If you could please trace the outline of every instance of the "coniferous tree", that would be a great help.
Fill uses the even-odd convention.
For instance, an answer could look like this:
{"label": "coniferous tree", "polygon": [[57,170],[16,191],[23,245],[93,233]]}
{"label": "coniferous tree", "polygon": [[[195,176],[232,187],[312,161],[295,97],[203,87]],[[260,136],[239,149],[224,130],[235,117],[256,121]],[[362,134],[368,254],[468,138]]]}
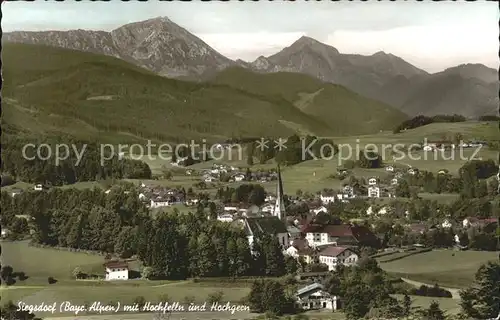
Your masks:
{"label": "coniferous tree", "polygon": [[479,319],[494,318],[500,314],[500,262],[489,262],[486,264],[481,266],[476,273],[474,284],[470,287],[460,292],[461,300],[461,306],[465,314],[470,317]]}

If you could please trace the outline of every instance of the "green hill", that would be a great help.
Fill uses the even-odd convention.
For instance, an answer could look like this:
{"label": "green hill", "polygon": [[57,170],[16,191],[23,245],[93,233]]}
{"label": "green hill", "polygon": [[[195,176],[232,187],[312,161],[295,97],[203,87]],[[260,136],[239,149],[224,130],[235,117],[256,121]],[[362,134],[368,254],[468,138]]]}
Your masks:
{"label": "green hill", "polygon": [[[188,139],[220,140],[229,137],[288,136],[294,133],[305,133],[327,136],[337,134],[370,133],[394,126],[404,116],[389,108],[354,94],[341,87],[324,85],[328,95],[318,94],[313,103],[307,103],[308,96],[295,100],[276,91],[261,91],[260,85],[253,90],[236,88],[217,79],[217,83],[194,83],[164,78],[115,58],[65,49],[34,45],[5,43],[3,47],[4,111],[2,122],[6,132],[27,135],[68,135],[83,139],[98,139],[102,141],[136,142],[151,139],[157,141],[181,141]],[[303,90],[299,82],[295,87],[298,93],[314,93],[315,86],[309,83]],[[296,81],[293,74],[278,74],[279,77],[292,83]],[[332,115],[337,114],[337,118],[330,116],[324,118],[322,113],[329,105]],[[337,97],[333,102],[325,100]],[[368,110],[364,115],[360,108]]]}
{"label": "green hill", "polygon": [[326,122],[331,127],[334,135],[367,134],[377,132],[381,130],[391,130],[400,122],[407,118],[405,114],[396,109],[385,104],[359,95],[339,85],[325,83],[315,78],[303,74],[283,72],[273,73],[255,73],[241,67],[227,68],[218,74],[213,81],[219,84],[225,84],[244,91],[287,101],[303,112]]}

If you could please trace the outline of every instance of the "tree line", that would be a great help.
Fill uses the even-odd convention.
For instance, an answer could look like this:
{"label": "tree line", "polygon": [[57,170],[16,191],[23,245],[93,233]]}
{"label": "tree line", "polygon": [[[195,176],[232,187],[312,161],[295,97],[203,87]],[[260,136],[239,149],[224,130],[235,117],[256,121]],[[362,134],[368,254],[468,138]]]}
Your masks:
{"label": "tree line", "polygon": [[23,155],[23,146],[31,142],[36,146],[45,143],[51,146],[51,150],[55,150],[58,142],[53,140],[27,141],[7,136],[3,142],[1,158],[2,162],[2,174],[10,176],[14,179],[26,182],[48,184],[56,186],[71,184],[84,181],[92,181],[110,178],[121,179],[151,179],[151,171],[148,165],[141,161],[129,159],[121,159],[116,155],[101,164],[101,152],[98,144],[83,141],[69,140],[63,142],[67,145],[72,145],[79,150],[84,150],[79,163],[75,152],[69,152],[69,157],[57,164],[47,148],[40,148],[40,155],[36,155],[37,151],[33,148],[26,149],[26,156]]}
{"label": "tree line", "polygon": [[455,114],[456,115],[437,115],[430,117],[419,115],[410,119],[404,121],[396,127],[393,131],[395,133],[399,133],[404,130],[411,129],[427,125],[433,123],[442,123],[463,122],[467,119],[463,116]]}
{"label": "tree line", "polygon": [[276,145],[277,139],[265,138],[261,141],[261,139],[247,143],[246,147],[247,165],[254,165],[254,158],[258,159],[259,163],[265,163],[271,159],[275,159],[277,163],[285,165],[292,165],[316,158],[328,158],[338,153],[338,147],[331,139],[319,138],[315,136],[307,135],[302,138],[297,135],[293,135],[283,140],[283,145],[280,147]]}
{"label": "tree line", "polygon": [[[208,202],[202,203],[192,212],[182,215],[176,210],[168,213],[161,212],[153,216],[139,199],[137,189],[118,186],[111,189],[111,193],[105,194],[101,189],[53,189],[41,192],[31,191],[12,197],[6,192],[2,192],[2,226],[6,226],[14,231],[26,234],[31,230],[32,242],[42,245],[94,251],[113,254],[122,258],[137,256],[147,268],[146,276],[155,279],[182,279],[190,277],[255,276],[280,276],[298,267],[297,262],[284,257],[277,238],[263,234],[255,235],[254,244],[251,252],[246,234],[240,226],[235,226],[212,219],[208,219],[204,206],[210,206]],[[18,215],[29,216],[28,220]],[[24,221],[21,228],[16,226]]]}

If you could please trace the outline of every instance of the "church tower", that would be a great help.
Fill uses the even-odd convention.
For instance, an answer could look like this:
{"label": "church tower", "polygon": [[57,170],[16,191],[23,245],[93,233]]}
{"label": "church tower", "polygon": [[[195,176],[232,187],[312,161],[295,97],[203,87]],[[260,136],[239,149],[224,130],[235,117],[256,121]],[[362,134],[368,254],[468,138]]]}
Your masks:
{"label": "church tower", "polygon": [[273,212],[273,216],[277,217],[281,220],[285,218],[286,218],[285,206],[283,190],[282,178],[281,175],[280,167],[278,164],[277,171],[278,177],[278,181],[276,195],[276,201]]}

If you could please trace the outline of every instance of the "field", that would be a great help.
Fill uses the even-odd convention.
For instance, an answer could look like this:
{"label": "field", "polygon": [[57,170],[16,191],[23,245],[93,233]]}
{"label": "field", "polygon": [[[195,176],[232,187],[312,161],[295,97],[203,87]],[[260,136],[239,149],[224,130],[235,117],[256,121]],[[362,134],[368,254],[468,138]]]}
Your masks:
{"label": "field", "polygon": [[[469,286],[473,282],[475,273],[480,266],[488,261],[498,259],[498,252],[464,251],[442,250],[435,250],[429,252],[421,253],[406,257],[402,259],[380,264],[383,269],[391,274],[432,285],[436,283],[443,287],[456,288],[461,288]],[[398,253],[392,255],[380,257],[379,261],[387,260],[391,257],[396,257]]]}
{"label": "field", "polygon": [[[74,305],[88,305],[95,301],[111,305],[118,301],[122,304],[132,304],[139,295],[156,304],[164,299],[181,303],[192,301],[198,304],[205,302],[210,294],[220,291],[224,294],[223,300],[238,304],[249,292],[249,283],[244,281],[227,282],[223,281],[162,281],[130,280],[126,282],[116,282],[73,280],[70,272],[77,266],[86,272],[102,273],[103,257],[90,254],[32,247],[26,242],[2,242],[3,263],[12,266],[15,271],[24,271],[29,278],[23,281],[18,281],[14,286],[0,289],[2,301],[20,301],[30,304],[70,301]],[[462,287],[470,284],[479,265],[496,257],[496,253],[488,252],[456,251],[440,250],[415,255],[391,262],[381,264],[382,268],[391,274],[430,284],[438,283],[444,287]],[[455,314],[459,308],[457,299],[433,298],[413,296],[414,307],[427,307],[432,300],[438,300],[442,309]],[[309,315],[318,319],[331,319],[331,315],[323,312]],[[146,319],[144,314],[127,314],[125,319]],[[217,317],[214,313],[195,314],[198,318]],[[59,281],[49,286],[45,280],[51,275]],[[83,314],[87,320],[102,319],[102,317]],[[53,318],[69,316],[67,312],[52,314]],[[186,319],[195,315],[190,313],[177,315]],[[334,319],[343,319],[341,313],[336,313]],[[249,313],[241,314],[239,318],[249,318]],[[399,254],[379,258],[383,260]]]}
{"label": "field", "polygon": [[[138,296],[142,296],[148,301],[157,303],[165,299],[182,303],[189,300],[199,304],[205,302],[210,294],[220,291],[224,293],[223,300],[237,303],[249,293],[249,284],[245,282],[194,282],[190,280],[182,281],[163,281],[131,280],[124,282],[114,282],[83,280],[73,280],[71,274],[75,267],[79,267],[85,272],[103,274],[104,257],[97,255],[59,250],[47,248],[38,248],[29,246],[27,242],[2,242],[2,263],[13,267],[15,271],[24,271],[29,278],[18,282],[13,286],[7,288],[3,287],[0,290],[3,303],[9,300],[16,301],[22,301],[28,304],[61,302],[69,301],[73,304],[84,305],[98,300],[104,304],[111,304],[118,301],[123,304],[132,304]],[[51,286],[46,282],[49,275],[59,281]],[[134,262],[130,267],[134,270]]]}

